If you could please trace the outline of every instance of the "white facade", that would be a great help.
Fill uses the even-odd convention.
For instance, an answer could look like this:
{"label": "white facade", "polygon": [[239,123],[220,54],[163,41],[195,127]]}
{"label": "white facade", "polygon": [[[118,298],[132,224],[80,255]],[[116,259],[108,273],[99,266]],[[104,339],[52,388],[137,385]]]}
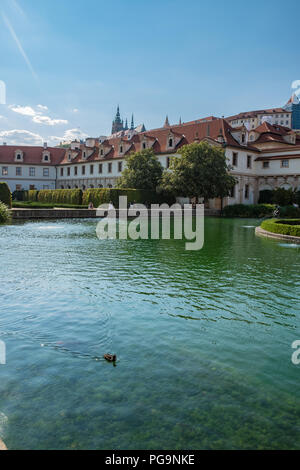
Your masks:
{"label": "white facade", "polygon": [[0,162],[0,182],[6,182],[12,192],[23,189],[27,190],[31,189],[35,189],[39,190],[44,189],[55,189],[56,185],[56,168],[52,166],[25,165],[21,163],[19,164],[8,164]]}

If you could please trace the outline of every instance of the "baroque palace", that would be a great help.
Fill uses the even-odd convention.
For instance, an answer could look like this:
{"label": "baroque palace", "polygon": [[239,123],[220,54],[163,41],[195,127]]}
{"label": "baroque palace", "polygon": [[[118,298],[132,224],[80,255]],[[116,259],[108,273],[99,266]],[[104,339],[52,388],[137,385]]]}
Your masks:
{"label": "baroque palace", "polygon": [[[291,129],[294,118],[292,106],[296,106],[296,119],[299,108],[294,96],[285,108],[278,108],[249,112],[227,118],[218,118],[213,116],[193,121],[171,125],[167,118],[163,127],[146,131],[144,125],[134,128],[133,119],[130,129],[120,121],[119,109],[116,117],[118,126],[113,126],[113,133],[111,137],[89,138],[83,143],[75,141],[70,143],[69,148],[50,148],[46,144],[42,147],[0,145],[0,181],[6,181],[12,191],[20,189],[89,188],[114,187],[126,164],[125,159],[130,153],[152,148],[165,170],[169,167],[171,157],[180,155],[181,146],[195,142],[206,141],[212,145],[223,147],[232,173],[236,177],[238,182],[231,195],[223,200],[224,205],[240,203],[249,204],[258,202],[259,191],[278,187],[300,189],[300,136],[297,129]],[[220,209],[220,200],[213,200],[208,202],[211,209]]]}

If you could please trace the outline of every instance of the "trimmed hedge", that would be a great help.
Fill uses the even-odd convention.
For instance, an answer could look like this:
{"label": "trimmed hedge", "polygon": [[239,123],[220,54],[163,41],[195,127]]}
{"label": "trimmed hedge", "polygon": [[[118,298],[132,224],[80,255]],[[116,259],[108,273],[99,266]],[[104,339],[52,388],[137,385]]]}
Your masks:
{"label": "trimmed hedge", "polygon": [[1,182],[0,185],[0,201],[10,208],[12,207],[12,197],[11,192],[6,182]]}
{"label": "trimmed hedge", "polygon": [[154,191],[146,190],[133,189],[103,188],[97,188],[93,189],[88,189],[84,191],[82,204],[87,205],[91,202],[93,203],[94,207],[98,207],[99,205],[111,202],[117,209],[119,205],[119,196],[127,196],[127,200],[128,204],[132,203],[151,204],[160,204],[164,202],[171,203],[175,202],[175,198],[173,196],[167,195],[164,193],[159,194]]}
{"label": "trimmed hedge", "polygon": [[7,205],[2,202],[0,202],[0,224],[6,223],[10,221],[11,218],[9,210]]}
{"label": "trimmed hedge", "polygon": [[95,208],[102,204],[112,202],[115,207],[117,208],[119,204],[119,196],[127,196],[128,203],[157,204],[165,203],[172,204],[175,202],[175,197],[164,192],[158,193],[149,190],[129,189],[107,188],[94,188],[83,191],[80,189],[69,189],[39,190],[41,191],[33,190],[25,191],[25,201],[49,204],[67,204],[75,206],[87,206],[91,201]]}
{"label": "trimmed hedge", "polygon": [[38,190],[30,190],[26,191],[26,199],[24,200],[32,201],[36,202],[38,200],[38,196],[39,192]]}
{"label": "trimmed hedge", "polygon": [[261,227],[263,229],[270,232],[278,234],[294,236],[300,237],[300,219],[288,219],[282,220],[274,219],[270,219],[262,222]]}
{"label": "trimmed hedge", "polygon": [[37,197],[37,202],[48,203],[57,203],[77,205],[82,205],[83,194],[81,189],[57,189],[55,190],[42,190],[38,192]]}
{"label": "trimmed hedge", "polygon": [[234,205],[230,205],[225,207],[223,213],[225,217],[234,217],[255,218],[259,218],[264,217],[268,215],[272,215],[275,209],[275,206],[270,204],[263,204],[251,205],[238,204]]}

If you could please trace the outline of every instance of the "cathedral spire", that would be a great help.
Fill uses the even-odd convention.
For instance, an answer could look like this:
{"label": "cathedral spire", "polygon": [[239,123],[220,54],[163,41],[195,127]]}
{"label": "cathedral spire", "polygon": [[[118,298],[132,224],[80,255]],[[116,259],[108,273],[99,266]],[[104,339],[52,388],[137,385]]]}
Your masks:
{"label": "cathedral spire", "polygon": [[134,115],[132,114],[131,126],[131,130],[134,130]]}
{"label": "cathedral spire", "polygon": [[165,122],[163,127],[168,128],[166,127],[170,127],[169,120],[168,121],[168,116],[167,114]]}

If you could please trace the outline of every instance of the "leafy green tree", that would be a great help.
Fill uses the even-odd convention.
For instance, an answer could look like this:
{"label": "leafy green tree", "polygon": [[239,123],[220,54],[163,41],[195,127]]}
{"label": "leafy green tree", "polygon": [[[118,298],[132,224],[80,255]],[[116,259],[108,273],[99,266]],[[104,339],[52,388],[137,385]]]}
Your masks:
{"label": "leafy green tree", "polygon": [[117,181],[116,187],[121,188],[156,190],[161,180],[163,172],[163,168],[152,149],[147,149],[129,155],[126,159],[126,167],[122,173],[122,175]]}
{"label": "leafy green tree", "polygon": [[235,178],[228,173],[230,169],[226,161],[225,152],[223,148],[209,145],[207,142],[188,144],[180,149],[181,157],[175,157],[171,159],[170,170],[164,172],[161,186],[165,190],[170,191],[178,196],[189,197],[202,197],[206,200],[218,197],[227,197],[237,182]]}

